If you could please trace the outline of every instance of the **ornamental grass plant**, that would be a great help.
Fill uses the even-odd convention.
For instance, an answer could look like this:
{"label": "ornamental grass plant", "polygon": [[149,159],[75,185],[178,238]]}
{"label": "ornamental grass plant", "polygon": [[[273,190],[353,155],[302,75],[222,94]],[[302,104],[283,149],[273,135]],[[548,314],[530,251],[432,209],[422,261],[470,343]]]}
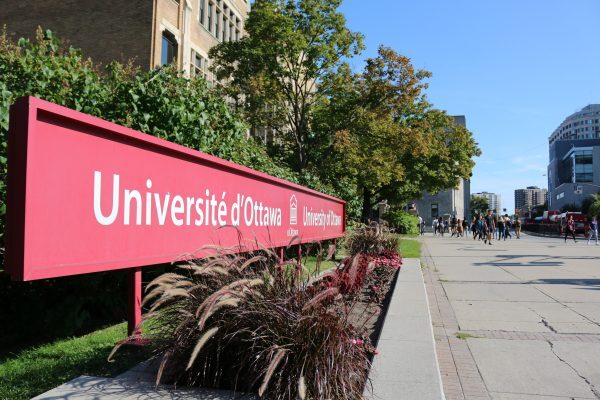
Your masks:
{"label": "ornamental grass plant", "polygon": [[297,260],[283,262],[273,250],[239,251],[243,248],[227,249],[211,248],[214,254],[203,259],[179,263],[173,272],[163,274],[147,285],[144,305],[148,310],[143,319],[144,336],[152,341],[158,365],[156,384],[163,383],[229,389],[239,392],[258,393],[261,399],[361,399],[368,377],[370,362],[375,353],[373,325],[402,260],[395,250],[398,241],[384,230],[374,227],[353,231],[345,244],[353,255],[346,258],[334,269],[319,275],[317,266],[315,274],[307,275]]}
{"label": "ornamental grass plant", "polygon": [[358,254],[364,254],[372,256],[377,255],[387,250],[390,251],[395,251],[398,246],[398,237],[390,233],[388,228],[379,224],[372,224],[368,226],[360,226],[349,232],[345,239],[345,245],[349,254],[352,256],[356,256]]}
{"label": "ornamental grass plant", "polygon": [[153,341],[156,353],[160,361],[156,382],[195,386],[212,387],[257,393],[264,399],[360,399],[367,379],[373,348],[355,319],[351,319],[339,287],[326,285],[319,279],[303,279],[301,268],[296,261],[282,262],[269,250],[237,254],[220,249],[215,255],[202,260],[180,264],[175,272],[162,275],[147,285],[145,303],[150,308],[143,320],[145,335]]}

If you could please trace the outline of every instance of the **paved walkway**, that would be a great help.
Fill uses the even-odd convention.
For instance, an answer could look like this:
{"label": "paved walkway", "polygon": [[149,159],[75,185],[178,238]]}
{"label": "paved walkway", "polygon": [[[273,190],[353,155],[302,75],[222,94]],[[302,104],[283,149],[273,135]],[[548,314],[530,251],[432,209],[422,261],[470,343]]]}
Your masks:
{"label": "paved walkway", "polygon": [[403,265],[398,276],[377,345],[380,354],[375,356],[370,374],[372,386],[367,385],[365,392],[366,398],[372,400],[442,400],[443,396],[439,371],[426,292],[419,258],[403,259]]}
{"label": "paved walkway", "polygon": [[423,260],[427,267],[424,271],[437,350],[446,399],[556,400],[561,399],[600,399],[600,246],[586,245],[585,241],[563,243],[560,239],[525,236],[521,239],[496,242],[491,246],[468,239],[431,236],[427,234],[423,241]]}

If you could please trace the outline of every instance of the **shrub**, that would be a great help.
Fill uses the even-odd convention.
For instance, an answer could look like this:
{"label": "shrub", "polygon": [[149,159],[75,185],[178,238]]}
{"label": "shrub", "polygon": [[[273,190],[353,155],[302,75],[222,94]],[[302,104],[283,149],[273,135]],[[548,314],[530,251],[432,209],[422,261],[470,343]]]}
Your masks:
{"label": "shrub", "polygon": [[395,228],[397,233],[406,234],[419,234],[418,223],[418,217],[402,210],[396,210],[392,211],[389,211],[386,215],[387,220],[391,226]]}
{"label": "shrub", "polygon": [[348,252],[351,256],[355,256],[359,254],[377,255],[386,250],[396,251],[398,244],[398,238],[390,233],[386,228],[379,225],[374,225],[368,227],[364,226],[356,228],[348,232],[344,239],[344,244]]}
{"label": "shrub", "polygon": [[148,285],[145,302],[152,305],[144,320],[149,337],[154,339],[161,362],[157,378],[180,384],[226,388],[258,393],[264,399],[360,399],[368,375],[369,361],[373,348],[351,321],[343,306],[337,301],[340,291],[337,287],[328,287],[319,281],[309,285],[308,281],[298,281],[300,274],[294,261],[280,267],[277,258],[267,251],[234,255],[223,251],[202,261],[181,265],[176,273],[165,274]]}

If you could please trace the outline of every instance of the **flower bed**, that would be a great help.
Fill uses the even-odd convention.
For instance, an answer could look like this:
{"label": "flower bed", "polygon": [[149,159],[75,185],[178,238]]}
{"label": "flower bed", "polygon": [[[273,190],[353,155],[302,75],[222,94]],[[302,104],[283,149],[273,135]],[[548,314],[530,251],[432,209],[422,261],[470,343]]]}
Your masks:
{"label": "flower bed", "polygon": [[[338,267],[316,279],[304,279],[295,261],[282,263],[273,252],[266,250],[237,254],[221,251],[209,258],[179,266],[177,273],[164,274],[148,285],[145,303],[151,306],[144,318],[146,336],[152,339],[156,355],[161,359],[156,382],[163,382],[253,392],[266,399],[361,399],[372,357],[376,354],[377,323],[386,294],[402,261],[394,249],[397,243],[382,233],[377,233],[383,245],[353,254],[342,261]],[[372,231],[363,230],[370,244],[375,243]],[[355,237],[348,241],[356,247],[361,234],[354,233]]]}

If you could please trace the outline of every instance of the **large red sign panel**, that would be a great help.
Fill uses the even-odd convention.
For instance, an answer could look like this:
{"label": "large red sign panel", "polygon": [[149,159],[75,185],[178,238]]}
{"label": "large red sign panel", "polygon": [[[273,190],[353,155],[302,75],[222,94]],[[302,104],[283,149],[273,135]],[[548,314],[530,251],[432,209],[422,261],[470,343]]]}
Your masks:
{"label": "large red sign panel", "polygon": [[208,244],[230,247],[242,244],[249,248],[286,246],[294,236],[305,242],[334,238],[343,235],[345,228],[345,202],[298,185],[63,107],[32,97],[20,98],[11,109],[10,117],[7,216],[7,270],[14,279],[31,280],[170,262],[187,253],[187,258],[203,256],[198,249]]}

